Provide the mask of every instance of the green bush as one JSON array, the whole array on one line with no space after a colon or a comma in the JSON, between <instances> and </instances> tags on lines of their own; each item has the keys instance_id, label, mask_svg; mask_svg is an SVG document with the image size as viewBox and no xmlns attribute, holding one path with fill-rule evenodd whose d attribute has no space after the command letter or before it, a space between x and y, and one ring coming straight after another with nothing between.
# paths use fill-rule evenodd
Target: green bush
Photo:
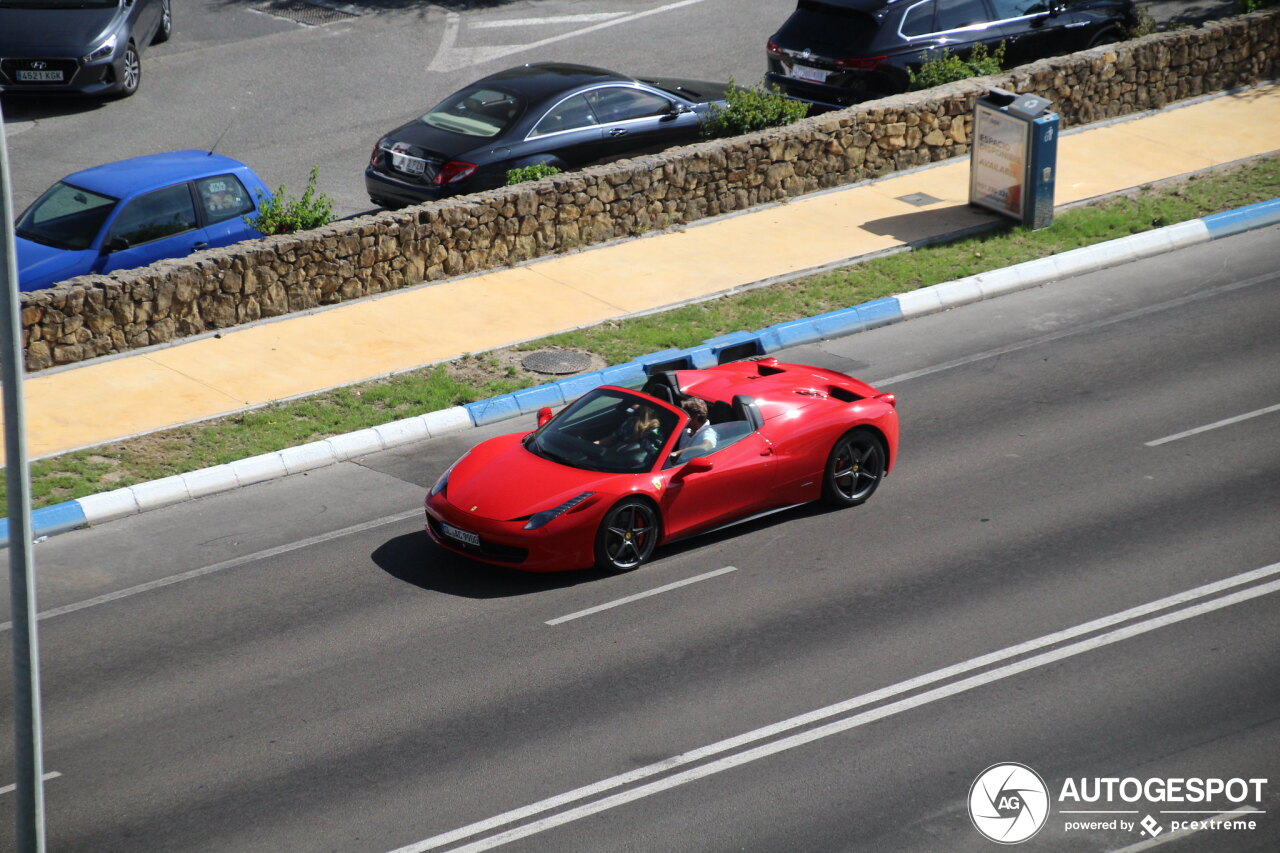
<instances>
[{"instance_id":1,"label":"green bush","mask_svg":"<svg viewBox=\"0 0 1280 853\"><path fill-rule=\"evenodd\" d=\"M1241 0L1241 8L1244 13L1252 13L1267 8L1275 6L1278 0Z\"/></svg>"},{"instance_id":2,"label":"green bush","mask_svg":"<svg viewBox=\"0 0 1280 853\"><path fill-rule=\"evenodd\" d=\"M1126 39L1136 39L1153 33L1157 31L1157 25L1154 18L1147 8L1143 7L1139 7L1137 11L1136 20L1133 26L1124 28ZM1244 2L1250 2L1250 0L1244 0Z\"/></svg>"},{"instance_id":3,"label":"green bush","mask_svg":"<svg viewBox=\"0 0 1280 853\"><path fill-rule=\"evenodd\" d=\"M762 81L752 88L744 88L736 86L731 76L726 96L726 106L712 105L707 119L703 122L702 129L703 135L709 138L736 136L770 127L787 125L804 118L808 113L808 104L785 97L777 87L766 87Z\"/></svg>"},{"instance_id":4,"label":"green bush","mask_svg":"<svg viewBox=\"0 0 1280 853\"><path fill-rule=\"evenodd\" d=\"M535 164L533 165L508 170L506 174L506 185L510 186L523 182L537 180L557 174L562 171L556 167L546 164Z\"/></svg>"},{"instance_id":5,"label":"green bush","mask_svg":"<svg viewBox=\"0 0 1280 853\"><path fill-rule=\"evenodd\" d=\"M947 47L922 54L922 62L919 72L909 68L909 89L920 90L974 77L995 74L1001 70L1005 52L1005 43L1001 42L994 52L988 53L986 45L976 44L966 60L954 55Z\"/></svg>"},{"instance_id":6,"label":"green bush","mask_svg":"<svg viewBox=\"0 0 1280 853\"><path fill-rule=\"evenodd\" d=\"M246 223L266 235L291 233L320 227L332 221L332 201L327 194L321 193L316 197L315 186L318 175L318 167L312 166L307 187L299 200L288 195L283 184L269 197L258 191L259 211L257 215L243 217Z\"/></svg>"}]
</instances>

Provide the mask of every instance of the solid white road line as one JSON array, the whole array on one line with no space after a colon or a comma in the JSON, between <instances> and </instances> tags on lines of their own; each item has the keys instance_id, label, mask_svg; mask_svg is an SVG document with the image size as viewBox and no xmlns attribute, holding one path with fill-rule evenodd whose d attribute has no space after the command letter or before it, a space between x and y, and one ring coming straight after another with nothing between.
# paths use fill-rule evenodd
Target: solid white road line
<instances>
[{"instance_id":1,"label":"solid white road line","mask_svg":"<svg viewBox=\"0 0 1280 853\"><path fill-rule=\"evenodd\" d=\"M0 795L4 795L15 791L17 787L16 783L0 787ZM52 779L60 777L62 774L56 771L45 773L42 777L42 781L48 781Z\"/></svg>"},{"instance_id":2,"label":"solid white road line","mask_svg":"<svg viewBox=\"0 0 1280 853\"><path fill-rule=\"evenodd\" d=\"M546 621L546 625L556 625L662 593L738 570L730 566L653 589L553 619Z\"/></svg>"},{"instance_id":3,"label":"solid white road line","mask_svg":"<svg viewBox=\"0 0 1280 853\"><path fill-rule=\"evenodd\" d=\"M1114 853L1136 853L1158 847L1170 842L1182 839L1189 835L1202 830L1196 829L1187 829L1172 831L1167 835L1158 836L1111 852ZM1246 818L1251 815L1264 814L1266 812L1246 809L1240 809L1216 814L1205 820L1229 820L1239 818Z\"/></svg>"},{"instance_id":4,"label":"solid white road line","mask_svg":"<svg viewBox=\"0 0 1280 853\"><path fill-rule=\"evenodd\" d=\"M1270 413L1280 411L1280 404L1278 404L1222 420L1159 439L1145 443L1145 446L1153 447L1188 437Z\"/></svg>"},{"instance_id":5,"label":"solid white road line","mask_svg":"<svg viewBox=\"0 0 1280 853\"><path fill-rule=\"evenodd\" d=\"M1007 677L1205 613L1280 590L1279 580L1159 616L1151 615L1280 574L1278 562L988 654L860 696L705 746L397 849L394 853L423 853L663 773L859 708L1041 649L1150 615L1150 619L1011 664L866 712L724 758L479 841L453 852L484 850L770 755Z\"/></svg>"},{"instance_id":6,"label":"solid white road line","mask_svg":"<svg viewBox=\"0 0 1280 853\"><path fill-rule=\"evenodd\" d=\"M606 20L611 20L629 14L628 12L606 12L598 13L574 14L533 18L506 19L500 20L483 20L468 23L468 29L491 29L509 27L521 27L575 23L590 23Z\"/></svg>"},{"instance_id":7,"label":"solid white road line","mask_svg":"<svg viewBox=\"0 0 1280 853\"><path fill-rule=\"evenodd\" d=\"M82 610L225 570L337 539L388 524L405 520L422 514L422 510L412 510L373 520L269 549L235 558L205 567L192 570L100 596L76 603L43 611L37 614L37 621ZM0 623L0 632L10 630L12 626L12 621Z\"/></svg>"}]
</instances>

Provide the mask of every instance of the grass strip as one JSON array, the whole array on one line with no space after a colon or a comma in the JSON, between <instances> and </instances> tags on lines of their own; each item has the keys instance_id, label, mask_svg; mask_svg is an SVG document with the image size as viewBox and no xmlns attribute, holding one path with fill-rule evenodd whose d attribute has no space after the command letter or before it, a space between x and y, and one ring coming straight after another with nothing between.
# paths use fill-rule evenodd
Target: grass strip
<instances>
[{"instance_id":1,"label":"grass strip","mask_svg":"<svg viewBox=\"0 0 1280 853\"><path fill-rule=\"evenodd\" d=\"M1148 187L1058 213L1052 226L1036 232L1014 225L985 234L875 259L819 274L649 315L555 335L521 345L520 350L562 347L595 353L610 364L622 363L660 349L693 347L708 338L741 330L752 330L865 302L1280 197L1280 157L1272 156L1222 170ZM38 507L228 462L510 392L546 381L496 354L485 353L381 380L371 381L198 424L171 429L37 461L31 467L33 506Z\"/></svg>"}]
</instances>

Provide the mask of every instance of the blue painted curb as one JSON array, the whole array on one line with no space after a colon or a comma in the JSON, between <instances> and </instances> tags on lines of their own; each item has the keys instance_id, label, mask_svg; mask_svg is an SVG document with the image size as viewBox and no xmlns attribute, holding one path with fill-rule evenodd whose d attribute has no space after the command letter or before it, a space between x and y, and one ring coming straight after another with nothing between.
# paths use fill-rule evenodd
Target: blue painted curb
<instances>
[{"instance_id":1,"label":"blue painted curb","mask_svg":"<svg viewBox=\"0 0 1280 853\"><path fill-rule=\"evenodd\" d=\"M1275 224L1280 223L1280 198L1208 216L1202 218L1212 240Z\"/></svg>"},{"instance_id":2,"label":"blue painted curb","mask_svg":"<svg viewBox=\"0 0 1280 853\"><path fill-rule=\"evenodd\" d=\"M582 374L556 381L555 385L559 386L565 399L572 400L601 385L606 384L603 377L603 371L595 371L590 373Z\"/></svg>"},{"instance_id":3,"label":"blue painted curb","mask_svg":"<svg viewBox=\"0 0 1280 853\"><path fill-rule=\"evenodd\" d=\"M31 514L31 530L34 539L54 535L87 525L87 519L79 501L69 501L33 510ZM8 518L0 518L0 547L8 547L9 541L10 526Z\"/></svg>"},{"instance_id":4,"label":"blue painted curb","mask_svg":"<svg viewBox=\"0 0 1280 853\"><path fill-rule=\"evenodd\" d=\"M534 412L545 406L555 407L563 405L567 402L559 385L553 384L537 386L515 392L511 395L515 401L520 412L525 414Z\"/></svg>"},{"instance_id":5,"label":"blue painted curb","mask_svg":"<svg viewBox=\"0 0 1280 853\"><path fill-rule=\"evenodd\" d=\"M512 395L508 394L497 397L471 403L464 404L463 407L470 416L475 426L481 426L506 419L520 414L519 405Z\"/></svg>"},{"instance_id":6,"label":"blue painted curb","mask_svg":"<svg viewBox=\"0 0 1280 853\"><path fill-rule=\"evenodd\" d=\"M739 332L713 338L686 350L664 350L627 363L461 406L472 427L487 425L536 411L540 407L562 405L601 385L640 385L651 370L713 367L728 350L753 348L760 355L859 332L1017 289L1036 286L1048 281L1188 245L1209 241L1280 223L1280 199L1275 199L1074 251L1087 260L1077 268L1065 268L1055 263L1073 253L1011 267L1015 286L994 286L984 294L981 280L994 278L991 272L894 297L889 297L803 319L781 323L753 332ZM88 525L88 519L79 499L38 509L32 512L32 536L37 539ZM99 510L95 523L141 512L136 498L101 501L122 507L107 514ZM0 517L0 548L9 545L9 521ZM149 503L147 509L167 505L160 501ZM116 492L93 496L98 499ZM130 489L144 489L148 483Z\"/></svg>"}]
</instances>

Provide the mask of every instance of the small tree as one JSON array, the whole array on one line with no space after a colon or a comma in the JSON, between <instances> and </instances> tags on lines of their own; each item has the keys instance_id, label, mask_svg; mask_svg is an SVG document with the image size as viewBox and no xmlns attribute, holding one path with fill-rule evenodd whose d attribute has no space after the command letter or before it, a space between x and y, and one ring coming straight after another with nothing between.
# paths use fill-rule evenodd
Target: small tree
<instances>
[{"instance_id":1,"label":"small tree","mask_svg":"<svg viewBox=\"0 0 1280 853\"><path fill-rule=\"evenodd\" d=\"M283 183L270 197L258 190L259 210L256 215L242 217L247 224L266 235L291 233L321 227L332 221L332 199L323 192L316 196L315 186L318 175L318 167L312 166L307 187L300 200L289 196Z\"/></svg>"},{"instance_id":2,"label":"small tree","mask_svg":"<svg viewBox=\"0 0 1280 853\"><path fill-rule=\"evenodd\" d=\"M951 52L948 47L923 53L920 70L908 69L910 90L921 90L977 76L984 76L997 73L1002 69L1006 45L1002 41L995 51L989 53L985 44L975 44L967 59L962 59Z\"/></svg>"},{"instance_id":3,"label":"small tree","mask_svg":"<svg viewBox=\"0 0 1280 853\"><path fill-rule=\"evenodd\" d=\"M744 88L736 86L731 76L726 94L726 106L713 104L702 128L703 135L710 138L736 136L770 127L788 125L803 118L808 114L809 104L785 97L777 87L766 87L762 81L752 88Z\"/></svg>"},{"instance_id":4,"label":"small tree","mask_svg":"<svg viewBox=\"0 0 1280 853\"><path fill-rule=\"evenodd\" d=\"M561 172L560 168L547 164L535 164L532 165L508 170L506 174L506 185L511 186L523 182L537 180L557 174Z\"/></svg>"}]
</instances>

